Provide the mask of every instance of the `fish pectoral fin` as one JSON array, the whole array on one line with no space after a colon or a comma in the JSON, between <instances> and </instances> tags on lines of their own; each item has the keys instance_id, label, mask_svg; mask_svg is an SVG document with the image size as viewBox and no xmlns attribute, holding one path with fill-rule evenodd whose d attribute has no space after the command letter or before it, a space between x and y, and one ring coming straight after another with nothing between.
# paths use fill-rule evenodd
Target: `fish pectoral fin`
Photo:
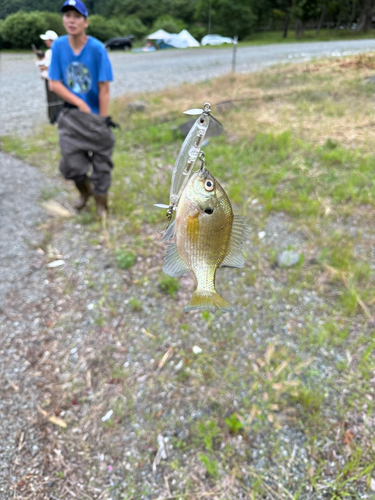
<instances>
[{"instance_id":1,"label":"fish pectoral fin","mask_svg":"<svg viewBox=\"0 0 375 500\"><path fill-rule=\"evenodd\" d=\"M190 270L189 268L179 255L176 244L172 244L167 247L163 268L162 269L164 273L172 277L178 277Z\"/></svg>"},{"instance_id":2,"label":"fish pectoral fin","mask_svg":"<svg viewBox=\"0 0 375 500\"><path fill-rule=\"evenodd\" d=\"M243 243L250 232L250 228L246 224L244 218L241 216L234 216L232 227L232 231L227 254L224 259L220 266L221 267L226 267L243 268L245 263L242 253L242 247Z\"/></svg>"},{"instance_id":3,"label":"fish pectoral fin","mask_svg":"<svg viewBox=\"0 0 375 500\"><path fill-rule=\"evenodd\" d=\"M200 291L196 290L191 299L184 309L185 312L195 310L200 310L204 309L215 310L216 307L220 309L225 312L233 311L234 307L229 303L215 291Z\"/></svg>"},{"instance_id":4,"label":"fish pectoral fin","mask_svg":"<svg viewBox=\"0 0 375 500\"><path fill-rule=\"evenodd\" d=\"M175 237L176 233L176 223L175 225L176 220L173 220L173 221L166 230L162 238L161 237L161 241L165 240L169 240Z\"/></svg>"}]
</instances>

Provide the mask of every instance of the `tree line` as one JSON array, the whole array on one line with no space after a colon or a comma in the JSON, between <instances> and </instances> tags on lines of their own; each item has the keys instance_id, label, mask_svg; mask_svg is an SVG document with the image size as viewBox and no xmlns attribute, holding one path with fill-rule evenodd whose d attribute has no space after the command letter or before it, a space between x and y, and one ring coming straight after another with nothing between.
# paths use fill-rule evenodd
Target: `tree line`
<instances>
[{"instance_id":1,"label":"tree line","mask_svg":"<svg viewBox=\"0 0 375 500\"><path fill-rule=\"evenodd\" d=\"M248 39L255 32L270 30L282 30L284 38L288 36L288 31L293 27L300 36L306 28L314 28L318 31L323 28L345 28L365 32L371 28L375 9L375 0L142 0L85 0L90 16L89 33L103 41L114 36L132 34L139 40L152 31L162 28L169 32L177 32L186 27L198 40L209 32L233 37L237 36L241 39ZM39 34L45 29L54 29L59 35L64 33L59 12L63 2L59 0L0 0L0 36L5 47L25 48L38 41Z\"/></svg>"}]
</instances>

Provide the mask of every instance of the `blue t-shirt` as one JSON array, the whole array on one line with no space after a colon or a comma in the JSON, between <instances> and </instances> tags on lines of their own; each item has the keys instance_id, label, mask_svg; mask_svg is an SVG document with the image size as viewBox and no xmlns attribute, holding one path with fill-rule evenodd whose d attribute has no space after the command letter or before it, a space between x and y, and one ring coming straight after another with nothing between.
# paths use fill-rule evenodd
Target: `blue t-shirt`
<instances>
[{"instance_id":1,"label":"blue t-shirt","mask_svg":"<svg viewBox=\"0 0 375 500\"><path fill-rule=\"evenodd\" d=\"M93 113L99 114L99 82L113 81L113 77L111 65L104 45L94 37L89 36L85 45L78 56L75 54L69 44L67 34L55 40L52 47L52 58L48 75L51 80L61 81L70 91L85 101Z\"/></svg>"}]
</instances>

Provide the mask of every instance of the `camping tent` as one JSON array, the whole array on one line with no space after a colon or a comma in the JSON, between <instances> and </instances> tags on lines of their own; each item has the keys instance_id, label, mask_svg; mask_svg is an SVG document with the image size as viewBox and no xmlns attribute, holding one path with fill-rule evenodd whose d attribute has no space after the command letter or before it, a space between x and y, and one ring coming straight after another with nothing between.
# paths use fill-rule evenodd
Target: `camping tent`
<instances>
[{"instance_id":1,"label":"camping tent","mask_svg":"<svg viewBox=\"0 0 375 500\"><path fill-rule=\"evenodd\" d=\"M178 35L179 38L185 40L186 40L188 48L189 47L199 47L200 45L200 43L185 29L183 29Z\"/></svg>"},{"instance_id":2,"label":"camping tent","mask_svg":"<svg viewBox=\"0 0 375 500\"><path fill-rule=\"evenodd\" d=\"M160 48L179 48L196 47L200 45L198 41L193 38L188 31L184 29L178 34L170 34L165 31L161 29L147 36L147 40L154 40L158 43L156 45Z\"/></svg>"},{"instance_id":3,"label":"camping tent","mask_svg":"<svg viewBox=\"0 0 375 500\"><path fill-rule=\"evenodd\" d=\"M158 40L163 39L170 36L170 34L164 30L162 29L160 29L155 32L147 36L147 39L152 40Z\"/></svg>"}]
</instances>

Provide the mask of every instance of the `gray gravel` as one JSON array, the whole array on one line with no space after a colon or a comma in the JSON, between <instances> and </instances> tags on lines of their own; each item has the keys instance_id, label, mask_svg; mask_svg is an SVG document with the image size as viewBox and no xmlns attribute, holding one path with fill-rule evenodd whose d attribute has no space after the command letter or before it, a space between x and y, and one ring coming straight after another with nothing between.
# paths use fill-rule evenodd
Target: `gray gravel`
<instances>
[{"instance_id":1,"label":"gray gravel","mask_svg":"<svg viewBox=\"0 0 375 500\"><path fill-rule=\"evenodd\" d=\"M150 53L134 53L112 52L110 56L114 70L114 81L111 92L113 97L117 97L127 92L152 91L187 82L203 81L231 72L232 54L231 47L222 49L172 50ZM32 54L0 54L0 136L15 130L18 134L29 133L36 126L47 121L45 105L44 87L35 67ZM361 40L269 45L239 48L237 52L237 71L242 72L255 71L277 63L299 62L325 56L336 57L375 50L375 39Z\"/></svg>"},{"instance_id":2,"label":"gray gravel","mask_svg":"<svg viewBox=\"0 0 375 500\"><path fill-rule=\"evenodd\" d=\"M31 457L37 454L38 448L35 444L37 433L33 426L38 397L38 392L35 382L25 371L28 366L25 356L27 351L30 332L32 327L22 313L30 303L37 303L43 298L43 292L40 286L40 256L35 248L42 237L35 228L36 221L42 222L46 217L37 203L43 184L42 176L37 170L13 158L0 153L0 226L0 369L0 499L7 498L6 493L13 495L9 489L10 485L23 476L22 471L14 472L19 454L28 452ZM8 305L13 305L19 314L8 313Z\"/></svg>"}]
</instances>

